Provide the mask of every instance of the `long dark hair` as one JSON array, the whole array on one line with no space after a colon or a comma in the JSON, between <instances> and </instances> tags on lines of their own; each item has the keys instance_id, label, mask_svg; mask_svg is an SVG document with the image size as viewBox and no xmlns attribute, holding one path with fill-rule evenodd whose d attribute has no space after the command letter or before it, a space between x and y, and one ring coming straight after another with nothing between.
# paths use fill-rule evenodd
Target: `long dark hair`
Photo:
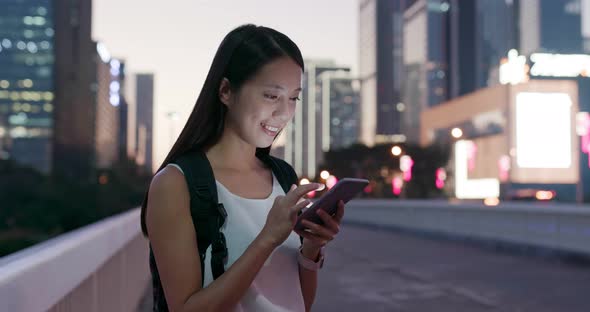
<instances>
[{"instance_id":1,"label":"long dark hair","mask_svg":"<svg viewBox=\"0 0 590 312\"><path fill-rule=\"evenodd\" d=\"M161 170L178 157L191 150L196 149L205 150L217 143L222 135L227 107L220 101L218 91L223 78L227 78L230 83L232 90L237 92L245 82L252 78L263 66L278 58L287 56L293 59L303 70L304 64L300 50L294 42L285 35L271 28L247 24L236 28L226 35L217 50L210 69L192 112L181 133L157 172ZM145 195L141 208L141 227L144 235L148 236L145 217L149 189ZM264 148L257 148L257 153L269 154L271 146Z\"/></svg>"}]
</instances>

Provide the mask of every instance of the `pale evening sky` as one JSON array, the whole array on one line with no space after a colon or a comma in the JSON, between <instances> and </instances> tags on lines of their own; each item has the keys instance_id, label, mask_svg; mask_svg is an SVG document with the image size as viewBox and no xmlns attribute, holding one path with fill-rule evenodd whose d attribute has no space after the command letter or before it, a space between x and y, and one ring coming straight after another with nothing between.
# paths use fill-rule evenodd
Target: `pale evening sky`
<instances>
[{"instance_id":1,"label":"pale evening sky","mask_svg":"<svg viewBox=\"0 0 590 312\"><path fill-rule=\"evenodd\" d=\"M357 71L358 57L358 0L249 0L176 0L168 1L146 0L93 0L93 38L104 43L113 56L124 59L130 73L153 72L155 77L154 140L154 166L158 166L170 148L171 127L177 134L184 125L203 83L215 52L223 37L234 28L246 22L274 28L286 34L299 46L305 58L321 58L334 59L338 64L352 66L353 73ZM166 117L168 111L177 111L181 116L173 126Z\"/></svg>"}]
</instances>

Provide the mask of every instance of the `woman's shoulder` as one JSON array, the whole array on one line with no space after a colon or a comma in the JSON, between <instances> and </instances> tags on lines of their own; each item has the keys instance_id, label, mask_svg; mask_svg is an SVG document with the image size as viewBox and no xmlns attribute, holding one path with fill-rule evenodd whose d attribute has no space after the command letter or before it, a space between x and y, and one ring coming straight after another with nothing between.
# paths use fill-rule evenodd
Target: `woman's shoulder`
<instances>
[{"instance_id":1,"label":"woman's shoulder","mask_svg":"<svg viewBox=\"0 0 590 312\"><path fill-rule=\"evenodd\" d=\"M190 218L190 198L184 177L180 171L172 167L167 166L158 172L153 178L150 184L148 201L146 209L146 223L149 234L160 233L172 225L177 225L183 223L185 218Z\"/></svg>"},{"instance_id":2,"label":"woman's shoulder","mask_svg":"<svg viewBox=\"0 0 590 312\"><path fill-rule=\"evenodd\" d=\"M186 181L182 172L173 166L166 166L155 175L152 179L149 192L151 197L153 196L172 199L173 198L188 196L188 187Z\"/></svg>"}]
</instances>

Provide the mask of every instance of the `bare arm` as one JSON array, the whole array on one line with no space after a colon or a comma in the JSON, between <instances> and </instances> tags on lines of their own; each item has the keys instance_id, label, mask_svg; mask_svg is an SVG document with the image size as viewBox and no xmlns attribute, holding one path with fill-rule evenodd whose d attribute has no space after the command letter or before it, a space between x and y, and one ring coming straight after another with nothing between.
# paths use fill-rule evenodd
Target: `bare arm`
<instances>
[{"instance_id":1,"label":"bare arm","mask_svg":"<svg viewBox=\"0 0 590 312\"><path fill-rule=\"evenodd\" d=\"M259 235L251 244L244 253L227 271L205 288L201 288L201 270L196 235L190 212L190 197L184 176L177 170L172 168L165 168L155 176L151 184L150 189L146 219L150 240L160 275L162 284L170 311L227 311L234 307L244 295L264 263L275 248L275 243Z\"/></svg>"},{"instance_id":2,"label":"bare arm","mask_svg":"<svg viewBox=\"0 0 590 312\"><path fill-rule=\"evenodd\" d=\"M318 274L317 271L308 270L299 265L299 274L302 292L304 300L306 311L310 311L315 299L317 287ZM315 261L316 261L319 256L319 249L308 248L304 247L302 251L304 256Z\"/></svg>"},{"instance_id":3,"label":"bare arm","mask_svg":"<svg viewBox=\"0 0 590 312\"><path fill-rule=\"evenodd\" d=\"M303 231L299 231L298 234L304 237L302 252L303 256L316 262L319 260L320 248L333 240L340 230L341 221L344 215L344 202L340 201L335 215L329 215L322 210L318 210L320 218L324 221L324 226L307 221L302 222L311 232ZM299 273L306 311L310 311L316 295L318 272L309 270L299 265Z\"/></svg>"}]
</instances>

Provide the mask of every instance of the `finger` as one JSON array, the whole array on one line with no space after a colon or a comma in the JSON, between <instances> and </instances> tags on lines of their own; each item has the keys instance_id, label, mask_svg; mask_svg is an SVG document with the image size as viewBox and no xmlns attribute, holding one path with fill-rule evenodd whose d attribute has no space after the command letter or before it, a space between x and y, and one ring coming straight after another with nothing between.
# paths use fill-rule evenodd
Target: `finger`
<instances>
[{"instance_id":1,"label":"finger","mask_svg":"<svg viewBox=\"0 0 590 312\"><path fill-rule=\"evenodd\" d=\"M335 220L340 224L342 219L343 219L344 213L344 209L345 205L343 201L341 199L338 204L338 206L337 211L335 216Z\"/></svg>"},{"instance_id":2,"label":"finger","mask_svg":"<svg viewBox=\"0 0 590 312\"><path fill-rule=\"evenodd\" d=\"M314 241L314 242L319 240L317 236L314 234L304 230L296 230L295 232L300 236L304 238L309 240Z\"/></svg>"},{"instance_id":3,"label":"finger","mask_svg":"<svg viewBox=\"0 0 590 312\"><path fill-rule=\"evenodd\" d=\"M311 232L305 231L307 230L303 230L301 231L296 231L296 233L305 239L306 239L312 242L316 245L321 246L325 246L329 241L329 240L322 238Z\"/></svg>"},{"instance_id":4,"label":"finger","mask_svg":"<svg viewBox=\"0 0 590 312\"><path fill-rule=\"evenodd\" d=\"M321 209L317 209L317 213L324 222L325 226L330 229L332 233L337 234L339 231L339 225L337 221L336 222L335 217L330 216L328 213Z\"/></svg>"},{"instance_id":5,"label":"finger","mask_svg":"<svg viewBox=\"0 0 590 312\"><path fill-rule=\"evenodd\" d=\"M305 199L295 205L292 209L292 213L298 214L297 213L311 203L311 201L306 199Z\"/></svg>"},{"instance_id":6,"label":"finger","mask_svg":"<svg viewBox=\"0 0 590 312\"><path fill-rule=\"evenodd\" d=\"M312 191L317 190L321 190L326 187L325 186L325 185L317 183L312 183L308 184L302 185L294 189L290 190L286 196L287 200L292 203L295 203L302 197L306 194Z\"/></svg>"},{"instance_id":7,"label":"finger","mask_svg":"<svg viewBox=\"0 0 590 312\"><path fill-rule=\"evenodd\" d=\"M327 228L309 221L307 220L303 220L302 223L303 225L313 231L317 236L321 237L321 238L329 241L333 239L335 235L335 233L333 233L328 229Z\"/></svg>"}]
</instances>

